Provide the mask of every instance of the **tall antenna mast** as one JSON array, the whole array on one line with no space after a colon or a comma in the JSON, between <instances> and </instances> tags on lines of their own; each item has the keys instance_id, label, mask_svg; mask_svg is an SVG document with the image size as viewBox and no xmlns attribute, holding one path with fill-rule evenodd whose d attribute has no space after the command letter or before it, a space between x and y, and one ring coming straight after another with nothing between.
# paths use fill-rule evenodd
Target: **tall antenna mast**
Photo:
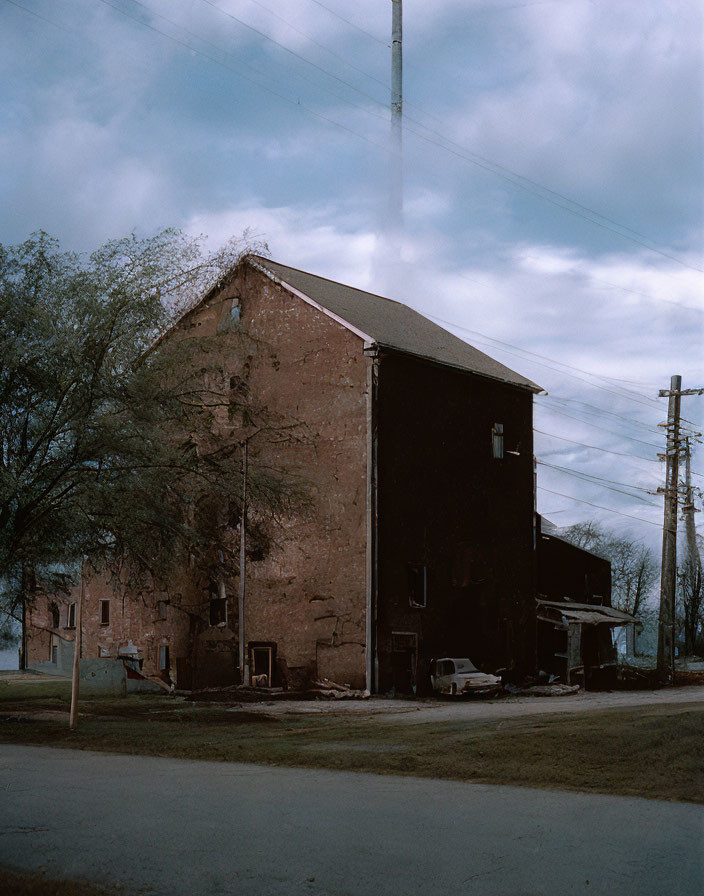
<instances>
[{"instance_id":1,"label":"tall antenna mast","mask_svg":"<svg viewBox=\"0 0 704 896\"><path fill-rule=\"evenodd\" d=\"M392 59L391 82L391 141L392 145L390 183L390 227L395 230L400 230L402 225L403 209L402 141L402 0L392 0Z\"/></svg>"}]
</instances>

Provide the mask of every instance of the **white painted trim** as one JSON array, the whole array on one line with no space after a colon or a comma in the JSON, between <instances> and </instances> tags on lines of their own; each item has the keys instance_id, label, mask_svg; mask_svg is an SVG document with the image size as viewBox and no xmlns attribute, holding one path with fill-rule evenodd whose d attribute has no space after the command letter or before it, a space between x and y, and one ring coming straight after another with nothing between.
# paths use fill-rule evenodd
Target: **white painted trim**
<instances>
[{"instance_id":1,"label":"white painted trim","mask_svg":"<svg viewBox=\"0 0 704 896\"><path fill-rule=\"evenodd\" d=\"M376 344L375 339L306 295L285 281L276 276L263 265L249 258L249 263L271 280L296 296L309 305L322 312L329 317L363 340L365 344L365 348Z\"/></svg>"}]
</instances>

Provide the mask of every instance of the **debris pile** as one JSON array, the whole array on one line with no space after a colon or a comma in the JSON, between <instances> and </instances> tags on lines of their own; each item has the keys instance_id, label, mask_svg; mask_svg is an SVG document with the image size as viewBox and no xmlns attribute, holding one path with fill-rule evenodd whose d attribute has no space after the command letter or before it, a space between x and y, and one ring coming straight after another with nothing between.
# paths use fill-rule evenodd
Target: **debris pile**
<instances>
[{"instance_id":1,"label":"debris pile","mask_svg":"<svg viewBox=\"0 0 704 896\"><path fill-rule=\"evenodd\" d=\"M551 697L564 696L576 694L580 689L580 685L570 685L558 683L551 683L528 686L520 686L508 684L504 686L505 690L512 695L521 696L528 696Z\"/></svg>"},{"instance_id":2,"label":"debris pile","mask_svg":"<svg viewBox=\"0 0 704 896\"><path fill-rule=\"evenodd\" d=\"M314 679L309 690L310 695L317 698L338 699L367 699L371 692L352 688L349 684L340 684L325 678L326 679Z\"/></svg>"}]
</instances>

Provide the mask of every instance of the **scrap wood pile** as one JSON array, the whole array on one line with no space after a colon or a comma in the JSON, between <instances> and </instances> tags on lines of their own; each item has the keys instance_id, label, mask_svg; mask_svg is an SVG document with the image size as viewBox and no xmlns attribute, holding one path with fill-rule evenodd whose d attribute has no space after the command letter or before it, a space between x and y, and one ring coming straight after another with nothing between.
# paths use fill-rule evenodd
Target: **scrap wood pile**
<instances>
[{"instance_id":1,"label":"scrap wood pile","mask_svg":"<svg viewBox=\"0 0 704 896\"><path fill-rule=\"evenodd\" d=\"M311 682L311 686L308 691L309 695L317 698L338 699L364 699L370 696L369 692L352 688L347 684L343 685L325 678L323 679L316 679Z\"/></svg>"},{"instance_id":2,"label":"scrap wood pile","mask_svg":"<svg viewBox=\"0 0 704 896\"><path fill-rule=\"evenodd\" d=\"M569 685L561 683L549 683L545 684L521 686L508 684L504 686L506 691L515 696L532 696L549 697L566 696L576 694L580 689L579 685Z\"/></svg>"}]
</instances>

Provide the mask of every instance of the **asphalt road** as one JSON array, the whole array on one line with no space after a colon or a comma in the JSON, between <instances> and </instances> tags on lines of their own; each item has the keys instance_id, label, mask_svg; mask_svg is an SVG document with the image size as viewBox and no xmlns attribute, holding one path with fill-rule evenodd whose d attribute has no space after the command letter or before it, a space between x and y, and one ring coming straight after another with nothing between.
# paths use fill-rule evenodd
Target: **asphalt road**
<instances>
[{"instance_id":1,"label":"asphalt road","mask_svg":"<svg viewBox=\"0 0 704 896\"><path fill-rule=\"evenodd\" d=\"M479 894L483 896L526 896L580 893L649 896L694 896L704 891L704 807L637 799L393 777L138 757L9 745L0 747L0 864L19 869L44 869L49 875L123 885L126 893L218 896L222 894L343 896Z\"/></svg>"}]
</instances>

